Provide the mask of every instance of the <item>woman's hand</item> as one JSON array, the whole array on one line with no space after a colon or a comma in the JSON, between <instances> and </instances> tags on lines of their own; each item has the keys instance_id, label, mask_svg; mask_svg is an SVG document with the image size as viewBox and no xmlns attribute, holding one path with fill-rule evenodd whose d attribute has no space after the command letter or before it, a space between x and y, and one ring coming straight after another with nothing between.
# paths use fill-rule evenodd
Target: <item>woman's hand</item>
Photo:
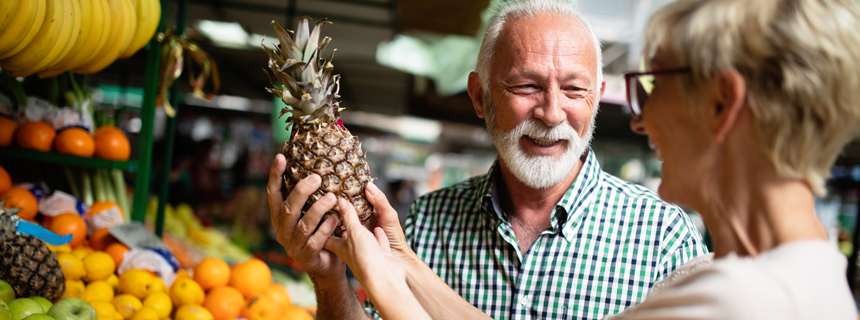
<instances>
[{"instance_id":1,"label":"woman's hand","mask_svg":"<svg viewBox=\"0 0 860 320\"><path fill-rule=\"evenodd\" d=\"M410 290L406 281L406 269L398 259L392 254L387 234L379 227L375 227L373 234L362 225L352 204L345 200L339 199L339 210L346 229L340 238L333 237L329 238L325 245L325 249L333 252L350 267L356 277L362 284L382 317L388 319L430 319Z\"/></svg>"}]
</instances>

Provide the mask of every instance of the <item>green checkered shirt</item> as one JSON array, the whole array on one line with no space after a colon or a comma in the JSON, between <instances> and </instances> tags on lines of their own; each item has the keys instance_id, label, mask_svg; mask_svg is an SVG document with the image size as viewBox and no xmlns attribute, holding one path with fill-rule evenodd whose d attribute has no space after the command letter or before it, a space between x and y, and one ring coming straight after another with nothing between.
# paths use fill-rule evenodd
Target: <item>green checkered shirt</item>
<instances>
[{"instance_id":1,"label":"green checkered shirt","mask_svg":"<svg viewBox=\"0 0 860 320\"><path fill-rule=\"evenodd\" d=\"M489 173L425 195L415 202L405 222L405 237L418 256L462 297L494 319L600 319L606 315L615 314L642 301L654 284L692 258L707 252L700 235L682 210L661 200L650 191L603 172L596 160L593 152L589 151L578 177L557 205L551 218L551 226L536 239L526 254L521 252L510 223L492 198L495 193L493 179L497 163L491 167ZM366 309L375 317L379 317L369 302Z\"/></svg>"}]
</instances>

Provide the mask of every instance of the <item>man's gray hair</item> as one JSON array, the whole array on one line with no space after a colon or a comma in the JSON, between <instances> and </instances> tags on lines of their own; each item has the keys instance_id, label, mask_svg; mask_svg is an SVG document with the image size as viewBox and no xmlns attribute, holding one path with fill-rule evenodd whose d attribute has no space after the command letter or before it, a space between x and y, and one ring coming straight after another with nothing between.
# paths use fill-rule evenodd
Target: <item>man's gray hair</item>
<instances>
[{"instance_id":1,"label":"man's gray hair","mask_svg":"<svg viewBox=\"0 0 860 320\"><path fill-rule=\"evenodd\" d=\"M476 71L484 89L488 90L491 62L495 49L497 39L506 22L510 19L522 17L531 17L547 13L567 16L580 22L587 30L596 50L597 64L597 83L603 83L603 71L602 52L600 42L591 25L583 16L577 6L571 0L511 0L501 4L496 8L497 13L489 22L479 53L476 67Z\"/></svg>"}]
</instances>

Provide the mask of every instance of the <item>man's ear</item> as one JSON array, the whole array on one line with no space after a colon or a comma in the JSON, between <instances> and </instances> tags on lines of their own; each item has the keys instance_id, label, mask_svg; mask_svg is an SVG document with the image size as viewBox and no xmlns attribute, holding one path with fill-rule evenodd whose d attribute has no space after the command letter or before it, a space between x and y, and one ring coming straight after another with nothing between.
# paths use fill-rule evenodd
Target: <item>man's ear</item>
<instances>
[{"instance_id":1,"label":"man's ear","mask_svg":"<svg viewBox=\"0 0 860 320\"><path fill-rule=\"evenodd\" d=\"M479 118L485 118L485 113L483 97L484 93L483 87L477 73L475 72L470 72L468 79L468 85L467 90L472 102L475 109L476 113Z\"/></svg>"},{"instance_id":2,"label":"man's ear","mask_svg":"<svg viewBox=\"0 0 860 320\"><path fill-rule=\"evenodd\" d=\"M719 72L714 79L717 91L717 97L716 102L712 107L711 113L714 115L715 133L716 142L720 143L724 142L736 124L739 117L746 105L746 85L743 77L737 70L732 69Z\"/></svg>"}]
</instances>

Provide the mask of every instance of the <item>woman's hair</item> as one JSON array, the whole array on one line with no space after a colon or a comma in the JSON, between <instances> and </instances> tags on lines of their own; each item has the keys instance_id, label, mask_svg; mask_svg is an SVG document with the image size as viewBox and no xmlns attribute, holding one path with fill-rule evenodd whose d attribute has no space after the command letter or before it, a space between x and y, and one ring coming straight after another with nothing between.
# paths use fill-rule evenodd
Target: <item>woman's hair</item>
<instances>
[{"instance_id":1,"label":"woman's hair","mask_svg":"<svg viewBox=\"0 0 860 320\"><path fill-rule=\"evenodd\" d=\"M650 61L658 49L667 51L680 66L693 68L684 89L693 89L722 70L733 69L742 74L747 88L746 99L754 116L760 146L780 175L807 180L815 193L821 195L825 193L824 185L833 163L844 146L854 138L860 127L860 18L860 9L854 0L681 0L663 7L653 15L647 26L644 52Z\"/></svg>"},{"instance_id":2,"label":"woman's hair","mask_svg":"<svg viewBox=\"0 0 860 320\"><path fill-rule=\"evenodd\" d=\"M581 23L586 29L596 49L597 67L596 83L602 83L603 79L602 64L602 54L600 42L591 25L582 15L576 5L571 0L511 0L502 3L495 9L497 13L490 20L481 45L475 70L485 90L488 88L492 58L495 51L498 37L506 22L513 19L523 17L532 17L548 13L566 16Z\"/></svg>"}]
</instances>

